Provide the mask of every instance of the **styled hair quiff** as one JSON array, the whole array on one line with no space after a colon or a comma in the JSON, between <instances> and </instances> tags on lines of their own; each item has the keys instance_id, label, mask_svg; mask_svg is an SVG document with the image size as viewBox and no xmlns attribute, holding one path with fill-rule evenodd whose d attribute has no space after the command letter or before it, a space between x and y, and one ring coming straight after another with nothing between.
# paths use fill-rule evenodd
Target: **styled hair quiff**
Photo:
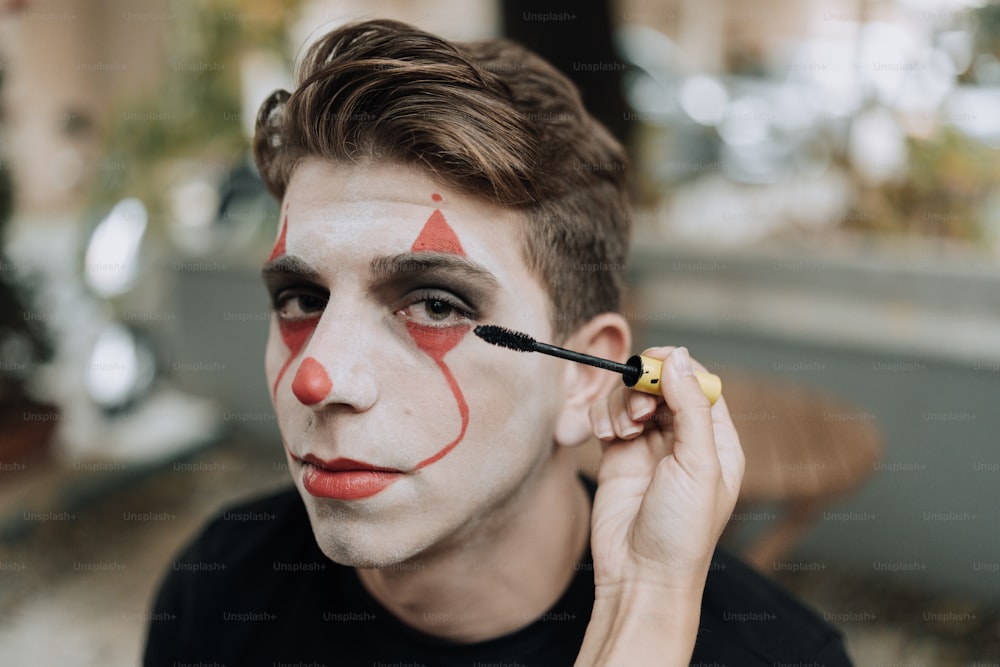
<instances>
[{"instance_id":1,"label":"styled hair quiff","mask_svg":"<svg viewBox=\"0 0 1000 667\"><path fill-rule=\"evenodd\" d=\"M267 189L280 201L299 159L314 155L335 162L374 160L401 163L427 170L442 186L522 211L527 221L518 231L526 265L540 277L550 296L553 332L560 340L598 313L619 310L630 228L626 153L609 132L588 114L574 85L546 61L513 42L497 39L455 44L403 23L386 19L347 24L326 34L308 49L298 67L295 91L276 91L263 103L257 117L253 148L256 162Z\"/></svg>"}]
</instances>

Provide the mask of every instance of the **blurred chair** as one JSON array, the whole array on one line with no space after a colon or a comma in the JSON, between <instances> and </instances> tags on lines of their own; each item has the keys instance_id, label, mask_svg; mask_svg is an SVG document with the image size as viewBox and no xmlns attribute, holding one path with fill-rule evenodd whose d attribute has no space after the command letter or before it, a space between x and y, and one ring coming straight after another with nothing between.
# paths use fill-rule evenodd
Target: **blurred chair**
<instances>
[{"instance_id":1,"label":"blurred chair","mask_svg":"<svg viewBox=\"0 0 1000 667\"><path fill-rule=\"evenodd\" d=\"M746 471L737 506L737 513L765 504L777 506L780 512L778 517L741 550L746 561L766 572L773 572L773 564L782 560L793 551L799 540L822 510L857 489L873 472L885 446L874 422L874 416L826 392L798 383L763 374L733 373L724 375L724 392L746 456Z\"/></svg>"},{"instance_id":2,"label":"blurred chair","mask_svg":"<svg viewBox=\"0 0 1000 667\"><path fill-rule=\"evenodd\" d=\"M883 450L883 442L871 415L826 392L766 374L727 372L723 374L723 392L741 439L748 462L735 514L743 513L756 506L767 505L778 508L779 516L756 535L740 550L744 559L765 573L773 572L773 563L781 561L790 553L821 511L860 486L874 470ZM596 478L600 456L600 445L595 440L578 449L578 466L583 473Z\"/></svg>"}]
</instances>

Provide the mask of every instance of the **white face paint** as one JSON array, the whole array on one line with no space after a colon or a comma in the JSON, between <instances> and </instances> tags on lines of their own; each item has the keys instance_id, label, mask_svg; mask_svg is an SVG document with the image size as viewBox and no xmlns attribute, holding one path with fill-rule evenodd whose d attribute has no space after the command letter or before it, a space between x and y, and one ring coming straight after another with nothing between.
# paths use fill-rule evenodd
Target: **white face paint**
<instances>
[{"instance_id":1,"label":"white face paint","mask_svg":"<svg viewBox=\"0 0 1000 667\"><path fill-rule=\"evenodd\" d=\"M470 332L477 323L494 323L523 331L542 340L551 338L547 294L524 262L517 232L524 219L514 212L443 188L416 169L397 165L341 165L310 157L296 167L284 199L285 229L268 266L266 281L276 304L266 355L266 371L293 478L304 499L319 546L335 562L364 567L383 567L458 544L497 521L503 503L517 493L551 455L555 421L562 404L559 359L501 349L481 341ZM335 468L350 468L358 462L403 473L331 472Z\"/></svg>"}]
</instances>

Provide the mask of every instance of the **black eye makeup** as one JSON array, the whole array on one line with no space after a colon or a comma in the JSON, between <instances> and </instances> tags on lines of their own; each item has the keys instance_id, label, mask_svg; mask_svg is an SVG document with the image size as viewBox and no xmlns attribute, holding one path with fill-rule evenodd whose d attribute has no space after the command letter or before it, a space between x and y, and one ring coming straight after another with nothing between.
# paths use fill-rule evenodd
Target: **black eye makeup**
<instances>
[{"instance_id":1,"label":"black eye makeup","mask_svg":"<svg viewBox=\"0 0 1000 667\"><path fill-rule=\"evenodd\" d=\"M262 272L262 278L271 300L271 308L281 316L283 312L289 316L284 319L303 319L323 310L329 297L329 292L321 284L319 273L310 265L300 258L289 255L282 256L264 265Z\"/></svg>"},{"instance_id":2,"label":"black eye makeup","mask_svg":"<svg viewBox=\"0 0 1000 667\"><path fill-rule=\"evenodd\" d=\"M427 326L453 326L459 324L469 324L480 319L475 307L447 290L436 288L421 288L407 294L404 301L407 305L395 312L402 314L415 323Z\"/></svg>"},{"instance_id":3,"label":"black eye makeup","mask_svg":"<svg viewBox=\"0 0 1000 667\"><path fill-rule=\"evenodd\" d=\"M479 321L490 312L500 290L500 283L490 271L464 257L445 253L421 252L377 257L371 261L368 292L394 314L401 315L411 321L429 326L451 326ZM330 293L318 270L299 257L285 255L265 265L262 276L270 297L273 311L284 320L300 320L319 317L328 305Z\"/></svg>"},{"instance_id":4,"label":"black eye makeup","mask_svg":"<svg viewBox=\"0 0 1000 667\"><path fill-rule=\"evenodd\" d=\"M447 253L419 252L374 258L371 263L371 279L375 290L384 293L387 300L391 300L393 295L404 295L400 301L401 305L395 312L403 312L413 320L433 326L435 322L450 323L467 323L480 320L493 306L500 290L500 284L496 277L484 267L462 256Z\"/></svg>"},{"instance_id":5,"label":"black eye makeup","mask_svg":"<svg viewBox=\"0 0 1000 667\"><path fill-rule=\"evenodd\" d=\"M299 320L308 319L319 316L325 308L329 298L325 291L309 287L293 287L283 289L271 295L272 309L284 320Z\"/></svg>"}]
</instances>

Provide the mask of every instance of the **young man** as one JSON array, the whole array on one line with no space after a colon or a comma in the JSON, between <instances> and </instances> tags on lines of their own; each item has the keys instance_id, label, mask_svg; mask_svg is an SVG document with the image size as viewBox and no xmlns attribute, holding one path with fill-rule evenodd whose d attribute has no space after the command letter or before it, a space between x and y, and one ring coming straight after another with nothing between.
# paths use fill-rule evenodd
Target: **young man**
<instances>
[{"instance_id":1,"label":"young man","mask_svg":"<svg viewBox=\"0 0 1000 667\"><path fill-rule=\"evenodd\" d=\"M311 47L301 64L296 91L272 95L259 114L254 153L266 185L282 201L279 237L262 270L275 309L266 354L267 376L295 489L226 511L184 551L181 560L207 566L173 568L156 599L147 645L146 665L689 665L849 664L836 630L715 546L736 500L743 469L742 451L723 399L711 406L692 374L693 363L684 348L656 347L645 353L665 360L662 398L626 390L616 374L537 354L519 353L489 345L470 333L477 323L494 323L601 357L624 359L632 353L629 327L617 310L629 226L623 150L584 110L573 87L548 64L508 42L453 44L400 23L375 21L338 28ZM604 442L597 489L575 472L571 448L595 436Z\"/></svg>"}]
</instances>

